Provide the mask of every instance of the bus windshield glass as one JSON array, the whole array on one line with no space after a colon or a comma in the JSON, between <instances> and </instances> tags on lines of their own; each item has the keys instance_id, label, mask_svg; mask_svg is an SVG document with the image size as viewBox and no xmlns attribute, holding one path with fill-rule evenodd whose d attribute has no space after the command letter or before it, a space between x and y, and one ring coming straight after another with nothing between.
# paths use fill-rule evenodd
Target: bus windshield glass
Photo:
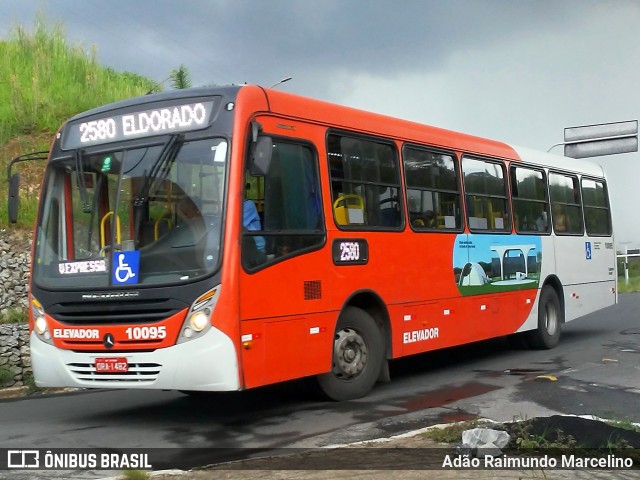
<instances>
[{"instance_id":1,"label":"bus windshield glass","mask_svg":"<svg viewBox=\"0 0 640 480\"><path fill-rule=\"evenodd\" d=\"M219 262L227 150L227 142L219 138L186 142L177 134L170 137L165 144L127 149L119 148L93 154L79 150L69 157L51 160L45 177L42 207L35 250L34 281L45 288L74 287L80 288L168 284L187 281L214 272Z\"/></svg>"}]
</instances>

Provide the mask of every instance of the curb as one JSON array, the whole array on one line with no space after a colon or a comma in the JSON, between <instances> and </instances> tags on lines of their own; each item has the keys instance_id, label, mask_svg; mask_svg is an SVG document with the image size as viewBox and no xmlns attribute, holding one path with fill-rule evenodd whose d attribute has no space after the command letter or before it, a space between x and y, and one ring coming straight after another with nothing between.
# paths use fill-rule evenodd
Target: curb
<instances>
[{"instance_id":1,"label":"curb","mask_svg":"<svg viewBox=\"0 0 640 480\"><path fill-rule=\"evenodd\" d=\"M9 387L0 389L0 399L9 398L13 398L25 396L29 390L29 387L25 386L18 387Z\"/></svg>"},{"instance_id":2,"label":"curb","mask_svg":"<svg viewBox=\"0 0 640 480\"><path fill-rule=\"evenodd\" d=\"M25 386L20 386L18 387L9 387L0 389L0 400L4 399L25 398L31 398L40 397L46 395L51 395L74 392L82 390L81 388L70 387L50 388L42 388L33 390L33 387Z\"/></svg>"}]
</instances>

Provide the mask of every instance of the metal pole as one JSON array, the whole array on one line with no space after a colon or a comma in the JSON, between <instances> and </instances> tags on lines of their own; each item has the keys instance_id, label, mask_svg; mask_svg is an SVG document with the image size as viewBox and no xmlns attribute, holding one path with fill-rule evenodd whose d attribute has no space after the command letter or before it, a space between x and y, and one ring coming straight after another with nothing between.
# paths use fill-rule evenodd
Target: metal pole
<instances>
[{"instance_id":1,"label":"metal pole","mask_svg":"<svg viewBox=\"0 0 640 480\"><path fill-rule=\"evenodd\" d=\"M273 88L281 84L289 81L292 80L293 77L286 77L272 85L268 88Z\"/></svg>"},{"instance_id":2,"label":"metal pole","mask_svg":"<svg viewBox=\"0 0 640 480\"><path fill-rule=\"evenodd\" d=\"M625 276L625 283L628 287L629 282L629 278L628 259L628 245L625 245L625 260L624 264Z\"/></svg>"}]
</instances>

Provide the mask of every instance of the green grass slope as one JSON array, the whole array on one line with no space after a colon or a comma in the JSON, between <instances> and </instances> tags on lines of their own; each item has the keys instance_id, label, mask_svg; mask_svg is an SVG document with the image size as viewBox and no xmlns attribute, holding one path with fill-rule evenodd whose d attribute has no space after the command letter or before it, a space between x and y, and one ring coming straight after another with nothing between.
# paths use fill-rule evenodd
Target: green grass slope
<instances>
[{"instance_id":1,"label":"green grass slope","mask_svg":"<svg viewBox=\"0 0 640 480\"><path fill-rule=\"evenodd\" d=\"M11 157L37 150L47 150L56 131L65 120L78 113L104 104L144 94L156 85L152 80L131 72L119 72L100 66L96 60L97 48L86 49L79 45L69 45L60 26L49 27L40 16L30 31L19 25L15 27L6 39L0 39L0 227L8 227L6 166ZM38 194L43 170L42 165L30 165L20 164L19 169L22 174L21 204L18 227L30 228L34 221Z\"/></svg>"}]
</instances>

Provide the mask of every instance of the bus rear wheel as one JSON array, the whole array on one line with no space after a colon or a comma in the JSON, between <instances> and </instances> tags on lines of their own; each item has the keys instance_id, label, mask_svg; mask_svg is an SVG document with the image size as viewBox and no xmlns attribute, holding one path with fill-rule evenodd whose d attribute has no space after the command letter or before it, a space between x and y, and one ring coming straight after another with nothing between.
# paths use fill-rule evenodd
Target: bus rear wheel
<instances>
[{"instance_id":1,"label":"bus rear wheel","mask_svg":"<svg viewBox=\"0 0 640 480\"><path fill-rule=\"evenodd\" d=\"M380 330L371 316L362 309L354 307L347 307L340 316L336 329L333 346L332 371L317 377L317 383L324 395L333 400L340 401L355 399L364 396L372 389L380 375L383 364L383 342Z\"/></svg>"},{"instance_id":2,"label":"bus rear wheel","mask_svg":"<svg viewBox=\"0 0 640 480\"><path fill-rule=\"evenodd\" d=\"M550 349L555 347L559 343L561 332L561 327L563 316L560 302L557 293L553 288L546 286L541 291L538 308L538 325L537 329L528 332L527 340L532 348L541 349Z\"/></svg>"}]
</instances>

